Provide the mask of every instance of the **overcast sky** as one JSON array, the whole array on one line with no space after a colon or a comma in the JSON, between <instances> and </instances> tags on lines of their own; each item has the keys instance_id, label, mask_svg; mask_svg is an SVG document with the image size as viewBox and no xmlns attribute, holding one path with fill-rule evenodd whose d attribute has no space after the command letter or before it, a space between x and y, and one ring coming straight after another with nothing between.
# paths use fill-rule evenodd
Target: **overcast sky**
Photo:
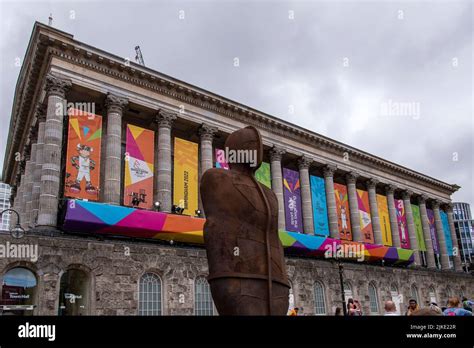
<instances>
[{"instance_id":1,"label":"overcast sky","mask_svg":"<svg viewBox=\"0 0 474 348\"><path fill-rule=\"evenodd\" d=\"M1 89L0 144L2 167L15 84L20 68L15 65L15 60L24 56L34 21L47 23L49 14L53 14L53 26L74 35L76 39L120 56L135 58L134 47L140 45L148 67L193 84L275 116L449 183L455 183L463 187L452 198L474 204L473 174L474 170L473 57L473 7L471 1L278 1L127 1L33 2L0 0ZM396 109L401 106L411 106L408 115Z\"/></svg>"}]
</instances>

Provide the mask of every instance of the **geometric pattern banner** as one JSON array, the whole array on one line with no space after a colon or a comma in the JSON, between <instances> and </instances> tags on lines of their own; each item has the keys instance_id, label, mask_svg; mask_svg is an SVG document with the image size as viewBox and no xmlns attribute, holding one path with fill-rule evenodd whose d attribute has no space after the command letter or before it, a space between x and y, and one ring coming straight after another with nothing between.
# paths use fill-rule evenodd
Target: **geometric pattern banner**
<instances>
[{"instance_id":1,"label":"geometric pattern banner","mask_svg":"<svg viewBox=\"0 0 474 348\"><path fill-rule=\"evenodd\" d=\"M434 211L431 209L427 209L427 214L430 231L430 235L431 237L434 254L439 255L440 253L439 242L437 237L437 233L435 221Z\"/></svg>"},{"instance_id":2,"label":"geometric pattern banner","mask_svg":"<svg viewBox=\"0 0 474 348\"><path fill-rule=\"evenodd\" d=\"M301 192L300 183L299 172L285 168L283 168L283 180L284 196L285 216L286 230L293 232L303 232L302 218L301 197Z\"/></svg>"},{"instance_id":3,"label":"geometric pattern banner","mask_svg":"<svg viewBox=\"0 0 474 348\"><path fill-rule=\"evenodd\" d=\"M153 204L154 155L154 131L128 124L126 130L125 168L124 193L123 199L124 205L131 206L133 201L137 202L139 208L151 208Z\"/></svg>"},{"instance_id":4,"label":"geometric pattern banner","mask_svg":"<svg viewBox=\"0 0 474 348\"><path fill-rule=\"evenodd\" d=\"M420 210L419 206L412 204L412 208L414 223L415 225L416 237L418 245L418 249L421 251L426 251L426 247L424 238L423 233Z\"/></svg>"},{"instance_id":5,"label":"geometric pattern banner","mask_svg":"<svg viewBox=\"0 0 474 348\"><path fill-rule=\"evenodd\" d=\"M395 199L396 212L399 232L400 241L401 247L406 249L410 249L410 242L408 232L406 216L404 204L404 201L400 199Z\"/></svg>"},{"instance_id":6,"label":"geometric pattern banner","mask_svg":"<svg viewBox=\"0 0 474 348\"><path fill-rule=\"evenodd\" d=\"M182 139L175 137L174 142L174 181L173 204L185 209L184 210L183 214L195 216L198 208L198 144Z\"/></svg>"},{"instance_id":7,"label":"geometric pattern banner","mask_svg":"<svg viewBox=\"0 0 474 348\"><path fill-rule=\"evenodd\" d=\"M203 230L205 219L181 215L164 213L160 212L79 200L66 200L65 216L62 227L66 232L79 233L86 231L98 235L112 235L146 239L150 238L184 243L203 244ZM387 264L411 264L414 259L414 252L410 250L379 245L337 240L323 236L309 235L285 231L279 231L280 240L287 254L309 257L323 257L328 247L336 247L342 244L349 244L361 248L364 252L364 261L378 261L383 260Z\"/></svg>"},{"instance_id":8,"label":"geometric pattern banner","mask_svg":"<svg viewBox=\"0 0 474 348\"><path fill-rule=\"evenodd\" d=\"M324 179L318 176L310 175L310 183L312 199L312 204L314 225L314 229L315 235L329 236L329 228L328 215L326 195L325 187L325 183Z\"/></svg>"},{"instance_id":9,"label":"geometric pattern banner","mask_svg":"<svg viewBox=\"0 0 474 348\"><path fill-rule=\"evenodd\" d=\"M363 236L363 241L367 243L374 243L374 238L371 217L369 203L369 199L368 192L363 190L357 189L357 195L358 205L360 224L360 229Z\"/></svg>"},{"instance_id":10,"label":"geometric pattern banner","mask_svg":"<svg viewBox=\"0 0 474 348\"><path fill-rule=\"evenodd\" d=\"M383 195L377 194L377 203L380 223L382 236L382 243L387 246L392 246L392 240L390 220L388 206L387 197Z\"/></svg>"},{"instance_id":11,"label":"geometric pattern banner","mask_svg":"<svg viewBox=\"0 0 474 348\"><path fill-rule=\"evenodd\" d=\"M453 245L451 237L450 228L447 215L443 210L440 210L440 215L443 228L444 236L445 236L446 246L448 256L453 256Z\"/></svg>"},{"instance_id":12,"label":"geometric pattern banner","mask_svg":"<svg viewBox=\"0 0 474 348\"><path fill-rule=\"evenodd\" d=\"M69 122L67 144L65 184L64 189L64 195L67 197L84 199L97 201L99 199L100 173L101 142L102 128L102 117L97 115L88 113L77 109L70 108L68 112Z\"/></svg>"},{"instance_id":13,"label":"geometric pattern banner","mask_svg":"<svg viewBox=\"0 0 474 348\"><path fill-rule=\"evenodd\" d=\"M270 189L272 188L271 183L271 175L270 164L266 162L262 162L260 167L255 171L255 178L261 183Z\"/></svg>"},{"instance_id":14,"label":"geometric pattern banner","mask_svg":"<svg viewBox=\"0 0 474 348\"><path fill-rule=\"evenodd\" d=\"M345 185L334 183L334 191L336 202L336 208L338 220L338 225L339 229L340 239L345 240L352 240L350 217L348 198L347 188Z\"/></svg>"}]
</instances>

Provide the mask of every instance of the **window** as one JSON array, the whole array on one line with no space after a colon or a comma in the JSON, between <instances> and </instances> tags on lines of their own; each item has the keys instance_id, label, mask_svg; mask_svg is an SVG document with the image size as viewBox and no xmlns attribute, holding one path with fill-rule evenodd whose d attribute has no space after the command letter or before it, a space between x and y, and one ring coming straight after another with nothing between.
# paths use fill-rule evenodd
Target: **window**
<instances>
[{"instance_id":1,"label":"window","mask_svg":"<svg viewBox=\"0 0 474 348\"><path fill-rule=\"evenodd\" d=\"M35 274L26 268L21 267L17 267L9 270L3 277L2 294L0 304L3 308L3 315L33 315L33 311L35 306L36 297L37 281ZM16 306L13 308L9 310L9 306Z\"/></svg>"},{"instance_id":2,"label":"window","mask_svg":"<svg viewBox=\"0 0 474 348\"><path fill-rule=\"evenodd\" d=\"M314 285L314 290L315 310L315 314L318 315L325 315L326 313L325 295L324 291L324 287L322 283L318 281L316 281Z\"/></svg>"},{"instance_id":3,"label":"window","mask_svg":"<svg viewBox=\"0 0 474 348\"><path fill-rule=\"evenodd\" d=\"M58 315L62 316L71 315L85 315L89 314L89 301L90 283L88 274L82 270L72 269L63 274L60 281L60 291Z\"/></svg>"},{"instance_id":4,"label":"window","mask_svg":"<svg viewBox=\"0 0 474 348\"><path fill-rule=\"evenodd\" d=\"M435 290L433 286L432 285L429 289L429 299L430 303L432 302L437 303L436 294Z\"/></svg>"},{"instance_id":5,"label":"window","mask_svg":"<svg viewBox=\"0 0 474 348\"><path fill-rule=\"evenodd\" d=\"M377 294L377 290L374 284L372 283L370 283L368 289L369 298L370 304L370 312L373 313L379 313L379 307Z\"/></svg>"},{"instance_id":6,"label":"window","mask_svg":"<svg viewBox=\"0 0 474 348\"><path fill-rule=\"evenodd\" d=\"M390 294L391 296L392 301L394 302L398 313L401 314L401 304L402 300L400 296L399 295L398 288L395 284L391 284Z\"/></svg>"},{"instance_id":7,"label":"window","mask_svg":"<svg viewBox=\"0 0 474 348\"><path fill-rule=\"evenodd\" d=\"M453 292L450 286L447 286L446 291L446 295L448 299L452 297L453 296Z\"/></svg>"},{"instance_id":8,"label":"window","mask_svg":"<svg viewBox=\"0 0 474 348\"><path fill-rule=\"evenodd\" d=\"M289 282L290 286L289 293L289 306L288 311L289 311L295 308L295 300L294 295L292 282L290 280Z\"/></svg>"},{"instance_id":9,"label":"window","mask_svg":"<svg viewBox=\"0 0 474 348\"><path fill-rule=\"evenodd\" d=\"M210 286L205 277L201 276L195 279L195 316L210 316L214 315L214 309L213 302L210 290Z\"/></svg>"},{"instance_id":10,"label":"window","mask_svg":"<svg viewBox=\"0 0 474 348\"><path fill-rule=\"evenodd\" d=\"M421 304L420 303L418 295L418 290L416 286L416 285L413 284L411 287L411 298L415 300L416 300L417 304Z\"/></svg>"},{"instance_id":11,"label":"window","mask_svg":"<svg viewBox=\"0 0 474 348\"><path fill-rule=\"evenodd\" d=\"M139 315L150 316L162 315L162 288L161 279L156 275L152 273L146 273L141 277L139 287L139 307L138 311Z\"/></svg>"}]
</instances>

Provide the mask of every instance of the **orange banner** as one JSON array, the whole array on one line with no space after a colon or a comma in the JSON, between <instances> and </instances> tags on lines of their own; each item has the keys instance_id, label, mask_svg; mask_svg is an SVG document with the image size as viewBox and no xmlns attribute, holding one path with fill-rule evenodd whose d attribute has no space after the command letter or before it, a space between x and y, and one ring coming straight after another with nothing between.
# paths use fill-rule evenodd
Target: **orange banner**
<instances>
[{"instance_id":1,"label":"orange banner","mask_svg":"<svg viewBox=\"0 0 474 348\"><path fill-rule=\"evenodd\" d=\"M69 118L67 149L66 171L65 180L64 195L68 197L91 200L95 201L99 200L100 170L101 141L102 131L102 116L71 108L68 112Z\"/></svg>"},{"instance_id":2,"label":"orange banner","mask_svg":"<svg viewBox=\"0 0 474 348\"><path fill-rule=\"evenodd\" d=\"M154 131L129 124L128 123L126 133L125 168L124 193L124 205L150 209L153 205L153 191L154 169Z\"/></svg>"}]
</instances>

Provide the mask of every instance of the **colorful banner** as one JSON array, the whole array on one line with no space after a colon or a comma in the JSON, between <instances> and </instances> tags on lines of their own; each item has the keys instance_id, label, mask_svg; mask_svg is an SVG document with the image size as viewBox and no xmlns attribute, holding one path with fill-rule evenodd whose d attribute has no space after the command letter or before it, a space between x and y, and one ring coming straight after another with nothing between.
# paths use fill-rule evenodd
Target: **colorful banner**
<instances>
[{"instance_id":1,"label":"colorful banner","mask_svg":"<svg viewBox=\"0 0 474 348\"><path fill-rule=\"evenodd\" d=\"M256 179L261 183L271 189L271 175L270 164L265 162L262 162L261 166L256 170L255 175Z\"/></svg>"},{"instance_id":2,"label":"colorful banner","mask_svg":"<svg viewBox=\"0 0 474 348\"><path fill-rule=\"evenodd\" d=\"M349 208L347 188L345 185L334 183L334 192L336 200L336 205L338 220L339 231L340 235L340 239L345 240L352 240L351 226L350 221L350 212Z\"/></svg>"},{"instance_id":3,"label":"colorful banner","mask_svg":"<svg viewBox=\"0 0 474 348\"><path fill-rule=\"evenodd\" d=\"M303 233L302 217L301 198L301 191L300 184L299 173L300 172L284 168L283 169L283 176L284 196L285 212L286 230L292 232L296 232Z\"/></svg>"},{"instance_id":4,"label":"colorful banner","mask_svg":"<svg viewBox=\"0 0 474 348\"><path fill-rule=\"evenodd\" d=\"M422 224L421 219L421 215L419 206L413 204L411 205L412 209L412 212L414 221L416 236L419 251L426 251L426 247L423 232Z\"/></svg>"},{"instance_id":5,"label":"colorful banner","mask_svg":"<svg viewBox=\"0 0 474 348\"><path fill-rule=\"evenodd\" d=\"M436 229L434 213L433 210L427 208L427 214L430 231L430 234L432 242L433 249L435 254L439 255L440 253L439 252L440 248L439 247L439 243L437 237L437 233Z\"/></svg>"},{"instance_id":6,"label":"colorful banner","mask_svg":"<svg viewBox=\"0 0 474 348\"><path fill-rule=\"evenodd\" d=\"M134 238L150 238L184 243L203 244L203 230L205 219L120 206L84 201L76 201L70 199L66 201L63 228L66 232L89 233L107 235L127 236ZM363 252L364 260L368 262L384 260L385 264L411 264L414 260L414 252L410 250L380 245L351 242L319 236L283 231L279 231L279 237L286 254L315 258L316 257L323 258L327 255L328 249L337 250L343 250L343 248ZM223 225L225 229L225 221Z\"/></svg>"},{"instance_id":7,"label":"colorful banner","mask_svg":"<svg viewBox=\"0 0 474 348\"><path fill-rule=\"evenodd\" d=\"M179 138L175 138L174 145L174 189L173 204L185 209L184 210L183 214L195 216L195 212L198 208L198 144Z\"/></svg>"},{"instance_id":8,"label":"colorful banner","mask_svg":"<svg viewBox=\"0 0 474 348\"><path fill-rule=\"evenodd\" d=\"M124 183L124 192L123 201L125 206L132 206L150 209L153 205L153 189L154 167L154 131L128 124L126 130L125 168Z\"/></svg>"},{"instance_id":9,"label":"colorful banner","mask_svg":"<svg viewBox=\"0 0 474 348\"><path fill-rule=\"evenodd\" d=\"M374 243L374 237L372 224L370 211L369 200L368 192L363 190L357 189L357 194L359 214L361 232L363 236L363 241L367 243Z\"/></svg>"},{"instance_id":10,"label":"colorful banner","mask_svg":"<svg viewBox=\"0 0 474 348\"><path fill-rule=\"evenodd\" d=\"M310 182L312 202L314 229L315 235L328 236L330 235L329 228L328 215L326 194L325 187L325 182L323 178L316 176L310 175Z\"/></svg>"},{"instance_id":11,"label":"colorful banner","mask_svg":"<svg viewBox=\"0 0 474 348\"><path fill-rule=\"evenodd\" d=\"M387 197L383 195L377 194L377 202L379 217L382 236L382 243L387 246L393 246L391 231L390 218L389 214Z\"/></svg>"},{"instance_id":12,"label":"colorful banner","mask_svg":"<svg viewBox=\"0 0 474 348\"><path fill-rule=\"evenodd\" d=\"M102 117L72 108L68 110L69 120L67 146L65 182L64 191L64 195L68 197L91 200L95 201L99 200L101 144L102 126Z\"/></svg>"},{"instance_id":13,"label":"colorful banner","mask_svg":"<svg viewBox=\"0 0 474 348\"><path fill-rule=\"evenodd\" d=\"M219 168L227 170L230 169L229 166L229 165L225 160L225 151L221 149L215 149L215 153L216 163L215 161L216 168Z\"/></svg>"},{"instance_id":14,"label":"colorful banner","mask_svg":"<svg viewBox=\"0 0 474 348\"><path fill-rule=\"evenodd\" d=\"M407 225L406 215L405 212L404 201L400 199L395 199L396 212L400 239L401 247L406 249L410 249L410 243Z\"/></svg>"},{"instance_id":15,"label":"colorful banner","mask_svg":"<svg viewBox=\"0 0 474 348\"><path fill-rule=\"evenodd\" d=\"M448 220L447 214L442 210L440 210L440 215L443 228L443 232L445 237L446 247L448 256L453 256L453 247L450 230L450 226Z\"/></svg>"}]
</instances>

